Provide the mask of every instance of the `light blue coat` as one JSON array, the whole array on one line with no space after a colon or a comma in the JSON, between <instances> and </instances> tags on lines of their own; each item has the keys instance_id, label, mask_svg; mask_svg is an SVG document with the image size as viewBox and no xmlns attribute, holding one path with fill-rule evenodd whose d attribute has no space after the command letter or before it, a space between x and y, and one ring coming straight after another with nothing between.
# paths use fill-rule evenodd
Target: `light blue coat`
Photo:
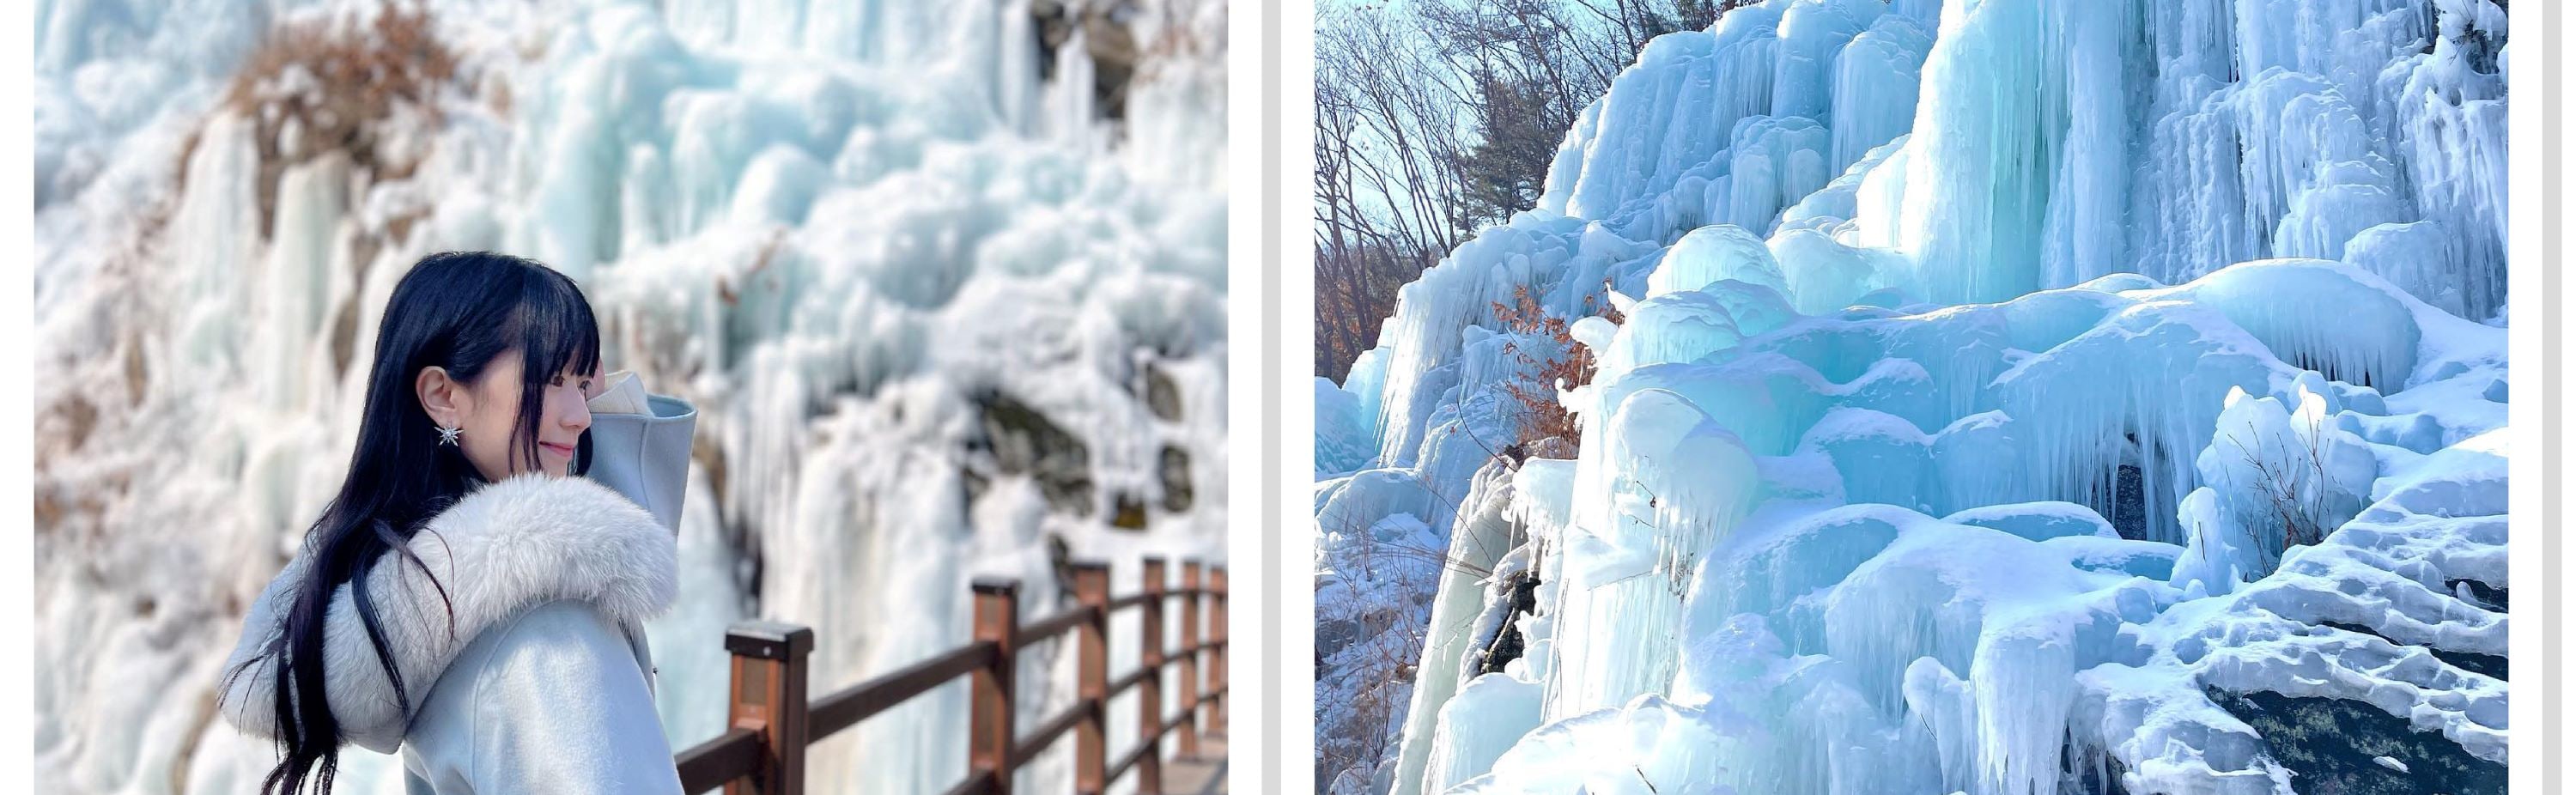
<instances>
[{"instance_id":1,"label":"light blue coat","mask_svg":"<svg viewBox=\"0 0 2576 795\"><path fill-rule=\"evenodd\" d=\"M389 557L366 581L411 703L398 699L356 617L347 585L335 593L326 619L323 653L327 692L344 741L403 758L410 792L449 795L504 793L679 793L673 758L653 703L653 671L641 625L669 606L677 590L673 534L635 504L594 482L531 475L489 485L463 498L416 533L409 545L447 593L444 601L418 566ZM301 557L291 562L253 606L227 672L222 707L227 720L249 734L275 736L273 660L281 652L277 622L305 565Z\"/></svg>"},{"instance_id":2,"label":"light blue coat","mask_svg":"<svg viewBox=\"0 0 2576 795\"><path fill-rule=\"evenodd\" d=\"M546 603L481 633L447 668L412 721L401 748L410 792L416 795L522 792L543 793L678 793L679 783L652 698L650 660L640 633L629 635L586 603L566 600Z\"/></svg>"}]
</instances>

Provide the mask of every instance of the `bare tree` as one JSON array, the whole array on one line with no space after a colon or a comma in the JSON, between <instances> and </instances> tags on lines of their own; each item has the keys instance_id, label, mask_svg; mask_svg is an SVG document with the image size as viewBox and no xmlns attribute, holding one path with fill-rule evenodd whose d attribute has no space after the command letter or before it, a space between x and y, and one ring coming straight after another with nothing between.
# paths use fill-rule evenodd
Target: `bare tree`
<instances>
[{"instance_id":1,"label":"bare tree","mask_svg":"<svg viewBox=\"0 0 2576 795\"><path fill-rule=\"evenodd\" d=\"M1318 375L1342 379L1358 354L1375 345L1378 324L1393 312L1396 289L1481 229L1535 206L1563 135L1654 36L1706 26L1740 0L1413 0L1405 3L1319 9L1316 44L1316 234Z\"/></svg>"},{"instance_id":2,"label":"bare tree","mask_svg":"<svg viewBox=\"0 0 2576 795\"><path fill-rule=\"evenodd\" d=\"M1343 10L1322 15L1317 38L1316 127L1316 231L1318 374L1340 378L1359 353L1374 345L1378 323L1392 313L1396 289L1464 239L1470 227L1457 198L1463 193L1453 164L1467 143L1455 97L1433 82L1439 66L1419 32L1403 24L1410 16L1380 7Z\"/></svg>"}]
</instances>

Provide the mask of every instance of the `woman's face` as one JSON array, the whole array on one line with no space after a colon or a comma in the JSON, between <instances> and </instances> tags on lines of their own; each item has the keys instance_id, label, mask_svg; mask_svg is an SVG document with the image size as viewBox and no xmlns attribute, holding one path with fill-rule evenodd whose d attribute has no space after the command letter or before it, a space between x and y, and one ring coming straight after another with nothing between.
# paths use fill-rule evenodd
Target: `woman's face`
<instances>
[{"instance_id":1,"label":"woman's face","mask_svg":"<svg viewBox=\"0 0 2576 795\"><path fill-rule=\"evenodd\" d=\"M488 482L537 470L558 478L568 474L579 438L592 421L586 402L596 395L597 373L561 372L550 379L542 392L543 404L536 429L536 462L527 461L518 437L519 404L522 393L524 357L514 350L495 357L472 384L455 381L440 368L425 368L419 378L423 407L439 425L462 429L456 442L465 457Z\"/></svg>"}]
</instances>

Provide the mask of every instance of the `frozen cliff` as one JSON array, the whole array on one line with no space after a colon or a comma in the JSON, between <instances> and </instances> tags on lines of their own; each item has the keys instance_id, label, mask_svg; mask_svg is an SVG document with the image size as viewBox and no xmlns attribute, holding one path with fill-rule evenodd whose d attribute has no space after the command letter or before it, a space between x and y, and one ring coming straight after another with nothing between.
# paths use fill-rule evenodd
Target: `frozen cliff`
<instances>
[{"instance_id":1,"label":"frozen cliff","mask_svg":"<svg viewBox=\"0 0 2576 795\"><path fill-rule=\"evenodd\" d=\"M1065 558L1113 559L1119 591L1133 590L1139 554L1222 558L1225 472L1223 5L995 0L966 3L435 3L63 0L36 4L35 17L37 790L49 792L247 792L274 757L212 718L213 684L247 602L294 549L344 467L376 316L405 266L433 250L488 248L536 257L580 280L602 318L609 367L638 370L653 389L693 400L702 413L682 538L682 604L651 629L664 719L676 748L715 735L724 713L723 625L750 615L814 625L817 694L965 642L969 577L992 573L1026 580L1023 610L1045 612L1071 597L1056 575ZM811 775L823 792L935 792L964 774L962 683L819 746ZM1070 700L1071 660L1041 647L1023 679L1032 716ZM399 792L397 761L353 749L344 758L341 792ZM1071 775L1063 761L1043 758L1026 774L1039 782Z\"/></svg>"},{"instance_id":2,"label":"frozen cliff","mask_svg":"<svg viewBox=\"0 0 2576 795\"><path fill-rule=\"evenodd\" d=\"M1319 704L1398 687L1383 724L1325 715L1326 746L1381 728L1383 752L1322 775L1334 792L2195 793L2502 791L2507 702L2505 108L2509 53L2504 7L2481 0L2107 2L1775 0L1728 11L1709 30L1658 37L1566 134L1538 207L1484 232L1420 275L1344 383L1318 382L1318 599L1331 613L1408 619L1322 625ZM1587 383L1536 384L1580 422L1574 438L1531 438L1531 351L1568 356L1570 348L1497 319L1523 290L1559 319L1596 366ZM1371 644L1421 649L1407 665L1369 668Z\"/></svg>"}]
</instances>

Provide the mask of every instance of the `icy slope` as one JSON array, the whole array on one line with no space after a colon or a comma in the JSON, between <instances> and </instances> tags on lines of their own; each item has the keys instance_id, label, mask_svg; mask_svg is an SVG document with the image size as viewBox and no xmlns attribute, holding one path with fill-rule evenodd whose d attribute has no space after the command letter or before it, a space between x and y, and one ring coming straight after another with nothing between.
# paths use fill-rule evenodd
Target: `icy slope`
<instances>
[{"instance_id":1,"label":"icy slope","mask_svg":"<svg viewBox=\"0 0 2576 795\"><path fill-rule=\"evenodd\" d=\"M2468 792L2500 787L2505 724L2503 146L2505 14L2487 2L1893 3L1778 0L1729 11L1710 30L1657 38L1566 136L1540 207L1483 232L1405 288L1384 333L1343 385L1319 384L1319 524L1360 528L1404 512L1449 539L1510 549L1423 596L1425 650L1413 674L1402 736L1329 780L1336 791L1974 793L2287 791L2308 780L2386 787L2392 767L2343 760L2365 746ZM1526 288L1598 358L1598 371L1560 396L1580 420L1580 439L1532 440L1507 385L1528 375L1509 352L1539 346L1494 316ZM2347 705L2389 719L2322 740L2270 729ZM1319 583L1341 576L1328 546Z\"/></svg>"},{"instance_id":2,"label":"icy slope","mask_svg":"<svg viewBox=\"0 0 2576 795\"><path fill-rule=\"evenodd\" d=\"M378 310L406 264L433 250L487 247L535 255L582 281L603 321L609 361L699 405L702 420L682 543L684 604L652 628L663 716L676 746L712 736L722 721L724 623L753 614L814 625L818 693L964 642L968 577L1020 576L1030 611L1057 605L1061 557L1110 558L1123 592L1142 553L1221 559L1224 504L1222 6L1167 4L1121 19L1145 52L1115 125L1095 115L1090 56L1080 42L1044 50L1029 4L578 4L431 4L425 32L452 68L381 109L313 62L268 57L262 37L393 55L372 3L206 3L157 10L87 2L39 6L38 207L38 781L45 792L245 791L272 756L211 719L211 687L244 605L293 548L339 475ZM812 775L824 791L935 792L964 772L961 686L874 721L816 751ZM1069 661L1040 648L1025 677L1033 715L1071 699ZM351 752L341 791L398 791L393 759ZM1070 775L1061 760L1043 757L1027 774L1034 783Z\"/></svg>"}]
</instances>

